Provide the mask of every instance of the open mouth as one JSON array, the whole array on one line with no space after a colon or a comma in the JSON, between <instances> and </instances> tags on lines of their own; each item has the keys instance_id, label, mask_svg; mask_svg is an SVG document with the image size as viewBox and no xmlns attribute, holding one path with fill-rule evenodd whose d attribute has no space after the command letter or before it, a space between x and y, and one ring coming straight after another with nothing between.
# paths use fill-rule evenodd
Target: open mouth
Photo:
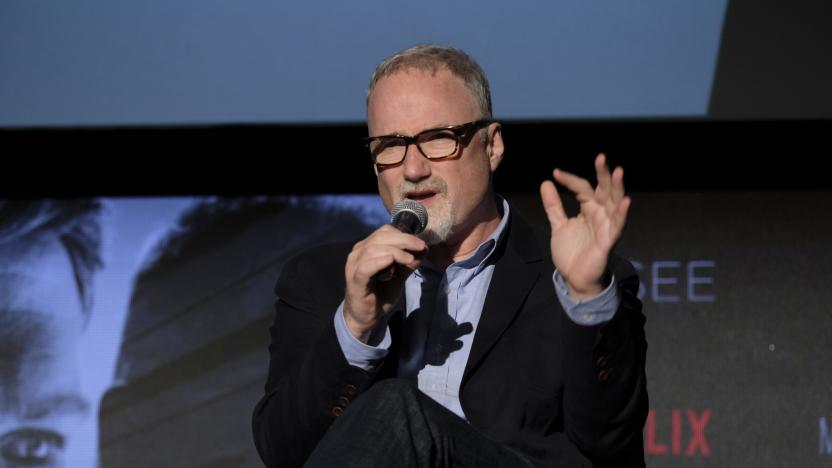
<instances>
[{"instance_id":1,"label":"open mouth","mask_svg":"<svg viewBox=\"0 0 832 468\"><path fill-rule=\"evenodd\" d=\"M429 204L435 197L436 193L432 191L418 191L416 192L407 192L404 197L406 198L417 201L424 204L426 203Z\"/></svg>"}]
</instances>

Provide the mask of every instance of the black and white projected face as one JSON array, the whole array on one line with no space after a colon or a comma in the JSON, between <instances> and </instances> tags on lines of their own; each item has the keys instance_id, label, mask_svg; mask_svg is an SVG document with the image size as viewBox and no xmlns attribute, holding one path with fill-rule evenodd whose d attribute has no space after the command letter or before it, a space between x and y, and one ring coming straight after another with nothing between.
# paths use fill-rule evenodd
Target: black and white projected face
<instances>
[{"instance_id":1,"label":"black and white projected face","mask_svg":"<svg viewBox=\"0 0 832 468\"><path fill-rule=\"evenodd\" d=\"M62 466L83 468L97 466L97 418L94 412L96 396L84 392L81 385L78 346L84 327L84 316L70 258L55 236L51 241L35 246L7 246L0 250L0 331L0 467L53 467Z\"/></svg>"}]
</instances>

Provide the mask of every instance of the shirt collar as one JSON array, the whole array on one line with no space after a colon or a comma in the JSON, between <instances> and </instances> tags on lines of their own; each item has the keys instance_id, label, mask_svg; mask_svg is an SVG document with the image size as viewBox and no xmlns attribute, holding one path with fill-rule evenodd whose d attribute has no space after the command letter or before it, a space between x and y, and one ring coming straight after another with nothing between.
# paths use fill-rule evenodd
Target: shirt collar
<instances>
[{"instance_id":1,"label":"shirt collar","mask_svg":"<svg viewBox=\"0 0 832 468\"><path fill-rule=\"evenodd\" d=\"M499 195L495 195L501 216L500 222L496 228L486 240L482 242L472 254L464 259L449 265L448 269L454 267L462 269L475 269L474 274L478 273L486 266L488 261L495 251L498 244L504 240L506 228L510 214L510 210L509 205L505 199ZM424 266L419 268L415 273L421 277L427 271L435 272L436 270L426 261Z\"/></svg>"}]
</instances>

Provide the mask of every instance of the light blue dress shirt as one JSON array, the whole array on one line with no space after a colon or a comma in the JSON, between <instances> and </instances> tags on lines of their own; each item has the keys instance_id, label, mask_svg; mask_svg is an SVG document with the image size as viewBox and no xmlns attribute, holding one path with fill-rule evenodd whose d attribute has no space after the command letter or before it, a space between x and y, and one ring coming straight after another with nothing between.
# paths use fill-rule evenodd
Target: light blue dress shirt
<instances>
[{"instance_id":1,"label":"light blue dress shirt","mask_svg":"<svg viewBox=\"0 0 832 468\"><path fill-rule=\"evenodd\" d=\"M459 399L460 384L493 273L496 259L492 257L498 243L502 242L510 214L508 202L501 199L503 216L497 228L469 257L449 265L443 273L426 262L409 276L405 283L405 293L407 324L402 335L399 377L415 380L420 390L459 416L465 418ZM553 283L558 299L569 318L577 324L591 326L612 319L620 303L614 277L609 286L596 297L583 301L577 301L568 296L566 283L558 271L553 274ZM367 345L351 335L344 319L342 302L334 316L336 335L347 360L351 365L373 371L386 356L391 342L389 328L385 329L383 337L373 337Z\"/></svg>"}]
</instances>

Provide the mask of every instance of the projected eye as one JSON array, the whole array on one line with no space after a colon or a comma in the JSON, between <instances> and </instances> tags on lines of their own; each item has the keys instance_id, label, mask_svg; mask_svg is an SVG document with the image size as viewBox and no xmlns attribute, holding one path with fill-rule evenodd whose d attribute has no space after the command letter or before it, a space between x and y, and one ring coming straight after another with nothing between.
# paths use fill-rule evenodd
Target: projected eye
<instances>
[{"instance_id":1,"label":"projected eye","mask_svg":"<svg viewBox=\"0 0 832 468\"><path fill-rule=\"evenodd\" d=\"M5 466L16 467L41 467L56 466L64 447L64 436L48 430L26 428L7 433L0 437L0 455Z\"/></svg>"}]
</instances>

